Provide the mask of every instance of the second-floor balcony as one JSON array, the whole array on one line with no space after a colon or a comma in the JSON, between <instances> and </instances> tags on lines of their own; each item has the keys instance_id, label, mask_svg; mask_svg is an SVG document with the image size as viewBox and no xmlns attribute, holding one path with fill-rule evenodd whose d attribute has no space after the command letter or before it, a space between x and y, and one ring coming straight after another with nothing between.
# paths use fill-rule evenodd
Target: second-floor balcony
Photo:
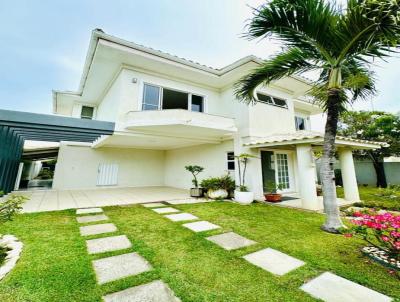
<instances>
[{"instance_id":1,"label":"second-floor balcony","mask_svg":"<svg viewBox=\"0 0 400 302\"><path fill-rule=\"evenodd\" d=\"M168 109L166 110L157 110L131 111L126 114L121 130L126 130L145 132L156 134L184 137L197 137L217 139L227 138L237 131L234 120L235 119L226 117L181 109Z\"/></svg>"}]
</instances>

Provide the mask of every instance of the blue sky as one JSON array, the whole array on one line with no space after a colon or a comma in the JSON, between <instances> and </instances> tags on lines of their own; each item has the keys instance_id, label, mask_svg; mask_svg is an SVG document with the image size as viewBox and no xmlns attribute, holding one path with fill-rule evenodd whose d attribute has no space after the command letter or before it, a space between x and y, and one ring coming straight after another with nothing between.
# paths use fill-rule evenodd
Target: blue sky
<instances>
[{"instance_id":1,"label":"blue sky","mask_svg":"<svg viewBox=\"0 0 400 302\"><path fill-rule=\"evenodd\" d=\"M92 28L101 28L107 33L147 46L158 49L214 67L221 67L249 54L253 54L266 58L280 48L278 44L268 41L258 42L245 40L239 36L244 30L245 21L251 16L251 10L248 6L256 6L263 2L259 0L154 0L138 1L106 0L31 1L9 1L1 0L0 5L0 108L45 113L51 113L52 89L77 90ZM391 58L388 63L381 63L375 69L377 73L379 95L373 100L374 108L395 112L400 111L400 95L397 91L396 87L400 73L400 58ZM355 109L371 109L370 102L355 105Z\"/></svg>"}]
</instances>

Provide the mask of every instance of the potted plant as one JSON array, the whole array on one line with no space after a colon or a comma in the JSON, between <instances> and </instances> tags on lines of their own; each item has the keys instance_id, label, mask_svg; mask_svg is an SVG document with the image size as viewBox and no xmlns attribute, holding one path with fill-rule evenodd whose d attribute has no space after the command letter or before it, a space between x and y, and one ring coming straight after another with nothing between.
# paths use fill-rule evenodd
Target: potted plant
<instances>
[{"instance_id":1,"label":"potted plant","mask_svg":"<svg viewBox=\"0 0 400 302\"><path fill-rule=\"evenodd\" d=\"M266 201L271 202L281 202L282 200L282 196L279 192L278 194L278 190L282 190L283 187L282 184L277 184L274 182L271 182L267 183L267 192L270 192L265 194L264 193L265 199Z\"/></svg>"},{"instance_id":2,"label":"potted plant","mask_svg":"<svg viewBox=\"0 0 400 302\"><path fill-rule=\"evenodd\" d=\"M209 178L202 180L201 185L206 192L208 197L214 199L223 199L228 197L230 191L234 190L235 186L234 180L228 175L224 175L226 176L219 177L215 177Z\"/></svg>"},{"instance_id":3,"label":"potted plant","mask_svg":"<svg viewBox=\"0 0 400 302\"><path fill-rule=\"evenodd\" d=\"M249 191L246 185L245 184L245 179L247 164L250 158L254 158L255 156L245 153L243 153L236 157L238 165L239 183L239 185L235 191L234 194L234 199L239 203L244 205L248 205L254 201L254 193ZM242 166L243 168L243 174L242 171Z\"/></svg>"},{"instance_id":4,"label":"potted plant","mask_svg":"<svg viewBox=\"0 0 400 302\"><path fill-rule=\"evenodd\" d=\"M203 167L196 165L187 165L189 166L185 166L185 169L190 172L193 176L192 182L194 186L194 188L191 188L190 191L190 196L193 197L202 197L204 193L202 188L198 186L198 182L197 175L203 171L204 169Z\"/></svg>"}]
</instances>

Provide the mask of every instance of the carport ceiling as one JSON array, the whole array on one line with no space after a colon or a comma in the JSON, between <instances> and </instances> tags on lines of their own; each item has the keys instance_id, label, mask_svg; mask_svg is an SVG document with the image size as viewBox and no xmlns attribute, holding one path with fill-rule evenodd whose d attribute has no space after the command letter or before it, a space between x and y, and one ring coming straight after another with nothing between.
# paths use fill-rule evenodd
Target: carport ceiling
<instances>
[{"instance_id":1,"label":"carport ceiling","mask_svg":"<svg viewBox=\"0 0 400 302\"><path fill-rule=\"evenodd\" d=\"M114 131L114 123L110 122L59 116L6 110L0 110L0 131L6 127L16 135L26 140L43 141L55 142L64 141L92 142L102 135L111 135Z\"/></svg>"}]
</instances>

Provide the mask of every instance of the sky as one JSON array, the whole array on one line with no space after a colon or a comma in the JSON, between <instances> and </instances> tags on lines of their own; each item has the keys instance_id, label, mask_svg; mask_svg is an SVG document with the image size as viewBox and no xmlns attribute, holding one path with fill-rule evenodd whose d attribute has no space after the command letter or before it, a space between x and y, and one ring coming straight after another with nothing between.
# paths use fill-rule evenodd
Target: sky
<instances>
[{"instance_id":1,"label":"sky","mask_svg":"<svg viewBox=\"0 0 400 302\"><path fill-rule=\"evenodd\" d=\"M251 7L256 7L265 1L258 0L148 0L144 1L140 0L76 0L60 1L39 0L15 1L0 0L0 108L5 109L44 113L52 113L52 90L77 90L92 30L99 27L107 33L115 36L214 67L223 67L244 56L253 54L262 58L267 58L280 49L280 45L272 41L248 41L241 36L245 30L245 25L252 13ZM370 102L357 103L353 109L371 109L400 112L400 95L397 91L400 73L400 58L396 57L376 66L378 95Z\"/></svg>"}]
</instances>

